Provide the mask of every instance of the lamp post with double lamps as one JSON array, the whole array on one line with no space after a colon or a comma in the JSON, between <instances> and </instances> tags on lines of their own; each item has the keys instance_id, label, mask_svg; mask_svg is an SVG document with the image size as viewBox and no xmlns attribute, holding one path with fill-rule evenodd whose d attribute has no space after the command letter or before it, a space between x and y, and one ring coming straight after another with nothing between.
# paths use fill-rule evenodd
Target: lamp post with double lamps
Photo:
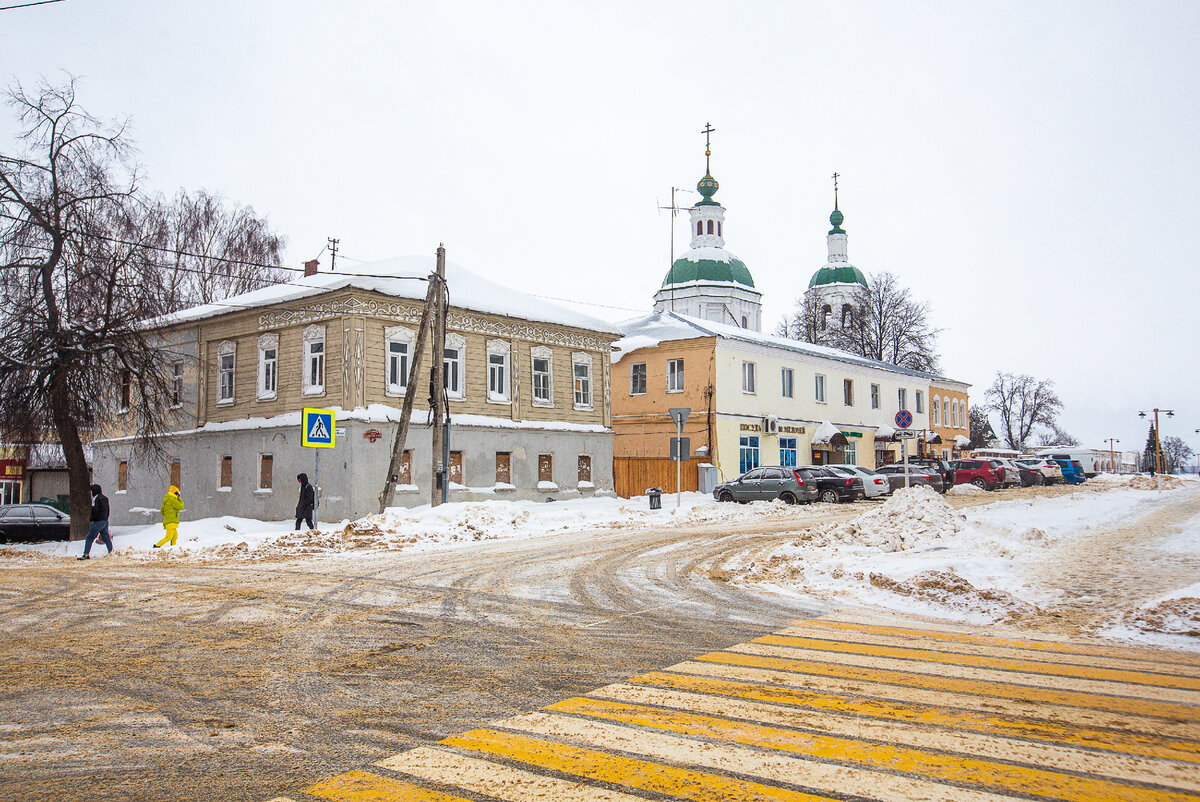
<instances>
[{"instance_id":1,"label":"lamp post with double lamps","mask_svg":"<svg viewBox=\"0 0 1200 802\"><path fill-rule=\"evenodd\" d=\"M1150 414L1153 414L1154 419L1155 443L1155 458L1157 482L1157 489L1160 494L1162 490L1162 470L1161 437L1159 419L1160 412L1164 413L1169 417L1173 417L1175 411L1164 409L1154 408L1151 413L1144 411L1139 411L1139 417L1145 419Z\"/></svg>"},{"instance_id":2,"label":"lamp post with double lamps","mask_svg":"<svg viewBox=\"0 0 1200 802\"><path fill-rule=\"evenodd\" d=\"M1120 472L1115 461L1115 457L1114 444L1120 442L1120 439L1110 437L1106 439L1110 446L1110 470L1115 474L1119 474Z\"/></svg>"}]
</instances>

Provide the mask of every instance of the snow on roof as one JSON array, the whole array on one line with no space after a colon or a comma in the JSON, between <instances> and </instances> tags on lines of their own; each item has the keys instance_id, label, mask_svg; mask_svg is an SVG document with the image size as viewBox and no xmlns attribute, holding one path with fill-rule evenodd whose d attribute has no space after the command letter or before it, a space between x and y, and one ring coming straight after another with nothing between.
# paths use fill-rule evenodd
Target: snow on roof
<instances>
[{"instance_id":1,"label":"snow on roof","mask_svg":"<svg viewBox=\"0 0 1200 802\"><path fill-rule=\"evenodd\" d=\"M435 257L414 255L358 265L347 271L318 273L312 276L300 276L289 282L241 294L213 303L182 310L154 321L155 325L168 325L199 320L243 309L270 306L346 288L362 289L396 297L424 300L427 289L425 278L436 269ZM449 261L445 264L451 307L614 334L621 333L613 324L568 309L491 281Z\"/></svg>"},{"instance_id":2,"label":"snow on roof","mask_svg":"<svg viewBox=\"0 0 1200 802\"><path fill-rule=\"evenodd\" d=\"M821 445L839 442L845 444L846 438L839 428L833 425L830 421L826 420L821 423L817 428L813 436L812 445ZM840 441L835 440L840 437Z\"/></svg>"},{"instance_id":3,"label":"snow on roof","mask_svg":"<svg viewBox=\"0 0 1200 802\"><path fill-rule=\"evenodd\" d=\"M626 336L615 342L613 347L625 353L648 345L636 345L635 337L647 337L661 342L711 336L783 348L805 354L921 378L928 380L953 381L937 375L874 360L834 348L822 346L684 315L675 312L665 311L620 322L619 326Z\"/></svg>"}]
</instances>

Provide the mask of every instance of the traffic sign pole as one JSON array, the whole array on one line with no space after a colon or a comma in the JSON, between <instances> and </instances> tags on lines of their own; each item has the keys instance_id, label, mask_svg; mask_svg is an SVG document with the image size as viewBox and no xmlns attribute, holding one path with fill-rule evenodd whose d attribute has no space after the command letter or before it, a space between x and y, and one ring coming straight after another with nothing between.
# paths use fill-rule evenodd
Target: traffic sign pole
<instances>
[{"instance_id":1,"label":"traffic sign pole","mask_svg":"<svg viewBox=\"0 0 1200 802\"><path fill-rule=\"evenodd\" d=\"M902 431L901 433L908 436L902 438L902 451L904 468L905 484L906 489L910 487L909 463L907 441L915 433L907 432L908 428L912 425L913 417L910 411L905 409L900 409L895 416L895 421L897 425Z\"/></svg>"},{"instance_id":2,"label":"traffic sign pole","mask_svg":"<svg viewBox=\"0 0 1200 802\"><path fill-rule=\"evenodd\" d=\"M677 429L677 440L676 455L677 469L676 484L677 510L681 505L681 479L682 445L683 428L686 421L691 412L691 408L669 408L669 413L676 425Z\"/></svg>"}]
</instances>

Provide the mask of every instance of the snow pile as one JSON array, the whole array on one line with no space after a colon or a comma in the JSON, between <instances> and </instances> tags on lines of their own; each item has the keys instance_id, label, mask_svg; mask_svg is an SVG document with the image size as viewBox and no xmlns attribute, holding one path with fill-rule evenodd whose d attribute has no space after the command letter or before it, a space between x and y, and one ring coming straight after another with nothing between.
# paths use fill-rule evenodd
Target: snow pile
<instances>
[{"instance_id":1,"label":"snow pile","mask_svg":"<svg viewBox=\"0 0 1200 802\"><path fill-rule=\"evenodd\" d=\"M1037 612L1036 606L1025 602L1006 591L996 588L976 588L971 582L950 571L931 570L920 573L901 582L879 573L870 573L869 580L871 585L892 593L935 604L949 609L978 614L994 621L1003 621L1023 615Z\"/></svg>"},{"instance_id":2,"label":"snow pile","mask_svg":"<svg viewBox=\"0 0 1200 802\"><path fill-rule=\"evenodd\" d=\"M1200 584L1189 589L1192 595L1164 599L1145 606L1126 615L1123 623L1144 632L1192 636L1200 636L1200 588Z\"/></svg>"},{"instance_id":3,"label":"snow pile","mask_svg":"<svg viewBox=\"0 0 1200 802\"><path fill-rule=\"evenodd\" d=\"M947 492L954 495L973 496L981 495L987 492L984 488L981 488L969 483L955 485Z\"/></svg>"},{"instance_id":4,"label":"snow pile","mask_svg":"<svg viewBox=\"0 0 1200 802\"><path fill-rule=\"evenodd\" d=\"M1101 473L1085 482L1084 487L1091 489L1102 489L1127 488L1138 490L1156 490L1158 486L1158 477L1141 474L1119 474ZM1193 477L1181 477L1165 474L1161 477L1163 490L1175 490L1186 486Z\"/></svg>"},{"instance_id":5,"label":"snow pile","mask_svg":"<svg viewBox=\"0 0 1200 802\"><path fill-rule=\"evenodd\" d=\"M966 518L928 486L915 486L897 490L880 506L848 522L833 526L827 533L832 538L877 547L886 552L909 550L920 544L955 535L965 527Z\"/></svg>"}]
</instances>

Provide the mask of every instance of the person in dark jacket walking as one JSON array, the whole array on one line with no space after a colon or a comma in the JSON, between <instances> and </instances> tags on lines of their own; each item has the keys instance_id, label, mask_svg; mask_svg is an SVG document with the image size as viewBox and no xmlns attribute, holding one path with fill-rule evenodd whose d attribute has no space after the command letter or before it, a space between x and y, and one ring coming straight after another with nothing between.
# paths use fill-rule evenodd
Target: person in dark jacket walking
<instances>
[{"instance_id":1,"label":"person in dark jacket walking","mask_svg":"<svg viewBox=\"0 0 1200 802\"><path fill-rule=\"evenodd\" d=\"M297 477L300 487L298 504L296 510L296 517L295 530L300 531L301 521L306 522L309 529L315 529L313 517L315 505L315 490L309 482L307 473L300 473Z\"/></svg>"},{"instance_id":2,"label":"person in dark jacket walking","mask_svg":"<svg viewBox=\"0 0 1200 802\"><path fill-rule=\"evenodd\" d=\"M93 483L90 487L92 498L89 529L86 537L83 555L76 559L83 560L90 559L90 549L98 536L107 547L109 555L113 550L113 545L110 534L108 520L110 512L109 499L103 495L101 486Z\"/></svg>"}]
</instances>

